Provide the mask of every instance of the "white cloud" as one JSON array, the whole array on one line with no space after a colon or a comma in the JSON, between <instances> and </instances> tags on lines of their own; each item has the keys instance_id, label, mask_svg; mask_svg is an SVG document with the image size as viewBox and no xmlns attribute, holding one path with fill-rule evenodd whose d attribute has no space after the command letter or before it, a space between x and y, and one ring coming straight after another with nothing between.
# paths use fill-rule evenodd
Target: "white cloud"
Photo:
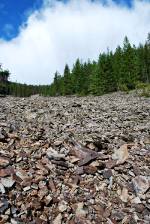
<instances>
[{"instance_id":1,"label":"white cloud","mask_svg":"<svg viewBox=\"0 0 150 224\"><path fill-rule=\"evenodd\" d=\"M108 5L104 5L98 1L92 2L89 0L71 0L67 3L45 0L45 3L40 11L33 12L28 18L26 26L21 26L19 35L14 39L10 41L0 40L0 61L12 72L11 79L15 81L38 84L47 84L53 81L53 75L56 70L62 72L66 62L71 66L78 57L84 60L91 59L97 59L100 51L105 51L108 47L111 49L115 49L117 45L122 43L124 36L127 35L132 43L137 44L140 42L144 42L150 29L150 3L147 1L135 1L132 10L122 5L117 5L109 1Z\"/></svg>"}]
</instances>

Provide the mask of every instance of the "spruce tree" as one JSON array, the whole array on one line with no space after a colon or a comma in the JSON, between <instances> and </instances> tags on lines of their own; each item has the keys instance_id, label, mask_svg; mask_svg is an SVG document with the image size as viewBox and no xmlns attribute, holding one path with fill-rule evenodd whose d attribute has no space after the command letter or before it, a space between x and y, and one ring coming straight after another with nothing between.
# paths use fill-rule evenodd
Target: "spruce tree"
<instances>
[{"instance_id":1,"label":"spruce tree","mask_svg":"<svg viewBox=\"0 0 150 224\"><path fill-rule=\"evenodd\" d=\"M72 93L72 83L70 71L69 66L66 64L64 71L63 83L64 83L63 95L71 95Z\"/></svg>"},{"instance_id":2,"label":"spruce tree","mask_svg":"<svg viewBox=\"0 0 150 224\"><path fill-rule=\"evenodd\" d=\"M72 70L73 80L72 79L73 83L73 93L78 94L81 92L81 88L83 84L83 67L79 59L77 59L74 65Z\"/></svg>"},{"instance_id":3,"label":"spruce tree","mask_svg":"<svg viewBox=\"0 0 150 224\"><path fill-rule=\"evenodd\" d=\"M126 36L124 40L123 53L123 62L121 67L122 71L122 73L121 71L122 76L119 83L127 85L128 88L130 89L135 88L136 81L138 78L138 58L136 53L136 49L132 47L131 46L127 37Z\"/></svg>"}]
</instances>

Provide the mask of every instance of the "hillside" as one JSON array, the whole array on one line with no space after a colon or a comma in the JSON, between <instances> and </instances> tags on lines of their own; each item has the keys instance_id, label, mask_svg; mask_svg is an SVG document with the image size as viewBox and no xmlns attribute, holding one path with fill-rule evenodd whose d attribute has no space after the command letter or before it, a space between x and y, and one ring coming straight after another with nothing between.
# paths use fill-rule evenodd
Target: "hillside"
<instances>
[{"instance_id":1,"label":"hillside","mask_svg":"<svg viewBox=\"0 0 150 224\"><path fill-rule=\"evenodd\" d=\"M48 98L40 97L36 95L28 98L16 98L12 97L0 98L0 196L1 200L0 205L0 223L27 223L80 224L95 224L106 223L110 224L123 223L150 223L150 191L150 165L150 98L139 97L134 93L127 94L119 92L98 97L58 97Z\"/></svg>"}]
</instances>

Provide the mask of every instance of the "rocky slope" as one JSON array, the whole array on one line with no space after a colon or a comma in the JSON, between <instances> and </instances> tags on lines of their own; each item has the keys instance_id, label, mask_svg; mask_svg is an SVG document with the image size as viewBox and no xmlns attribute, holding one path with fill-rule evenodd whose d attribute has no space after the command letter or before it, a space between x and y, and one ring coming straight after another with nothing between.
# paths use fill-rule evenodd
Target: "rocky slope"
<instances>
[{"instance_id":1,"label":"rocky slope","mask_svg":"<svg viewBox=\"0 0 150 224\"><path fill-rule=\"evenodd\" d=\"M14 98L12 97L0 98L0 223L7 223L18 224L22 223L33 224L45 223L56 224L98 224L103 223L114 224L118 223L127 224L142 223L150 224L150 106L150 98L142 98L133 94L115 93L99 97L87 97L83 98L71 97L45 98L34 96L27 98Z\"/></svg>"}]
</instances>

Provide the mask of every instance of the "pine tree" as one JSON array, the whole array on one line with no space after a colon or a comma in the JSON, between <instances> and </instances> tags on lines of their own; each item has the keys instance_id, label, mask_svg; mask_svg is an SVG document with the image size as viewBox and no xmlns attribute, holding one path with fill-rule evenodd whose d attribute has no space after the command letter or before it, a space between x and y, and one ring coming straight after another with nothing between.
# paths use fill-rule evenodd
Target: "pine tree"
<instances>
[{"instance_id":1,"label":"pine tree","mask_svg":"<svg viewBox=\"0 0 150 224\"><path fill-rule=\"evenodd\" d=\"M72 82L73 80L73 93L75 94L79 94L81 91L81 87L83 83L82 77L83 73L83 68L81 63L79 59L77 59L74 66L73 67L72 72L73 78Z\"/></svg>"},{"instance_id":2,"label":"pine tree","mask_svg":"<svg viewBox=\"0 0 150 224\"><path fill-rule=\"evenodd\" d=\"M122 70L121 72L120 83L121 85L124 84L130 89L135 88L135 84L137 79L138 79L138 58L136 53L136 49L132 47L131 46L127 37L126 36L124 40L123 53L123 59L121 69Z\"/></svg>"},{"instance_id":3,"label":"pine tree","mask_svg":"<svg viewBox=\"0 0 150 224\"><path fill-rule=\"evenodd\" d=\"M113 62L112 57L112 53L108 51L106 55L106 53L101 54L99 57L97 68L98 80L97 78L98 84L98 88L97 92L99 95L110 92L114 91L116 88L114 75L113 70L112 64Z\"/></svg>"},{"instance_id":4,"label":"pine tree","mask_svg":"<svg viewBox=\"0 0 150 224\"><path fill-rule=\"evenodd\" d=\"M72 93L72 83L70 71L69 66L66 64L64 71L64 75L63 82L64 84L63 95L71 95Z\"/></svg>"},{"instance_id":5,"label":"pine tree","mask_svg":"<svg viewBox=\"0 0 150 224\"><path fill-rule=\"evenodd\" d=\"M113 69L113 73L115 80L117 90L119 90L119 86L121 82L123 75L123 71L122 67L123 61L123 54L122 50L120 46L119 45L116 49L116 50L113 56L113 66L112 64Z\"/></svg>"},{"instance_id":6,"label":"pine tree","mask_svg":"<svg viewBox=\"0 0 150 224\"><path fill-rule=\"evenodd\" d=\"M61 78L57 71L56 72L54 76L54 84L53 91L53 95L56 96L60 95L61 91L60 86L60 78Z\"/></svg>"},{"instance_id":7,"label":"pine tree","mask_svg":"<svg viewBox=\"0 0 150 224\"><path fill-rule=\"evenodd\" d=\"M97 71L97 63L94 61L93 60L91 72L89 76L89 82L88 93L94 95L98 95L98 91L99 79Z\"/></svg>"},{"instance_id":8,"label":"pine tree","mask_svg":"<svg viewBox=\"0 0 150 224\"><path fill-rule=\"evenodd\" d=\"M87 95L91 92L89 91L90 83L90 77L92 76L93 66L93 65L90 61L89 59L87 63L85 62L83 65L83 72L82 77L83 75L82 90L80 92L81 95Z\"/></svg>"},{"instance_id":9,"label":"pine tree","mask_svg":"<svg viewBox=\"0 0 150 224\"><path fill-rule=\"evenodd\" d=\"M146 66L145 77L145 81L148 83L150 83L150 34L149 32L147 39L147 40L144 47L144 59Z\"/></svg>"}]
</instances>

